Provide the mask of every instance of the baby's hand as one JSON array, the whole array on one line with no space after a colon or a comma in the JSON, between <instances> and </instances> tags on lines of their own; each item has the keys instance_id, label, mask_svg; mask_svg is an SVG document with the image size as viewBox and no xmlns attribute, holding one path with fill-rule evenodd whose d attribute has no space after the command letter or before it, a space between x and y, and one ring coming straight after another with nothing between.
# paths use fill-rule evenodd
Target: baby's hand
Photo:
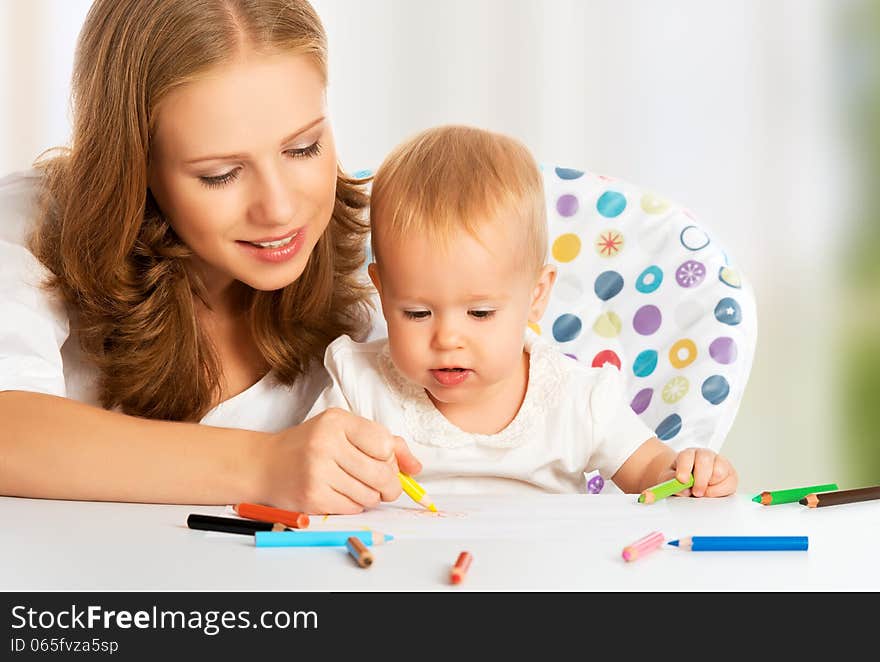
<instances>
[{"instance_id":1,"label":"baby's hand","mask_svg":"<svg viewBox=\"0 0 880 662\"><path fill-rule=\"evenodd\" d=\"M679 493L680 496L709 497L720 497L732 494L736 491L738 480L736 471L730 462L724 457L709 449L703 448L689 448L680 452L673 462L672 466L676 479L682 482L687 482L692 471L694 478L694 483L692 487Z\"/></svg>"}]
</instances>

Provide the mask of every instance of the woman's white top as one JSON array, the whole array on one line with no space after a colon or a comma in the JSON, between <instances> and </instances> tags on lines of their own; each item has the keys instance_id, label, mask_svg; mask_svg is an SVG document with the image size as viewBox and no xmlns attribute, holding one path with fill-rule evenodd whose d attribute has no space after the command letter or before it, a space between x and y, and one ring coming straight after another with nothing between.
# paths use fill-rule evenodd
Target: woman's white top
<instances>
[{"instance_id":1,"label":"woman's white top","mask_svg":"<svg viewBox=\"0 0 880 662\"><path fill-rule=\"evenodd\" d=\"M35 171L11 174L0 180L0 391L12 390L36 392L69 398L99 407L96 386L97 371L83 359L76 334L71 332L68 313L62 301L54 294L41 287L49 273L26 247L26 240L37 216L36 197L41 178ZM275 432L301 422L320 392L329 383L326 373L316 360L313 369L290 387L279 384L271 372L245 391L219 404L201 419L201 423L214 426Z\"/></svg>"},{"instance_id":2,"label":"woman's white top","mask_svg":"<svg viewBox=\"0 0 880 662\"><path fill-rule=\"evenodd\" d=\"M513 421L497 434L466 433L444 417L435 407L422 388L406 380L393 365L385 338L360 344L345 335L334 341L325 352L325 366L332 382L316 402L308 417L330 407L340 407L384 424L391 432L404 438L425 469L416 478L430 494L506 493L535 490L552 493L586 493L585 472L598 471L603 478L610 478L640 445L655 435L630 408L623 377L610 363L601 368L592 368L571 359L528 330L525 346L530 355L528 384L525 398Z\"/></svg>"}]
</instances>

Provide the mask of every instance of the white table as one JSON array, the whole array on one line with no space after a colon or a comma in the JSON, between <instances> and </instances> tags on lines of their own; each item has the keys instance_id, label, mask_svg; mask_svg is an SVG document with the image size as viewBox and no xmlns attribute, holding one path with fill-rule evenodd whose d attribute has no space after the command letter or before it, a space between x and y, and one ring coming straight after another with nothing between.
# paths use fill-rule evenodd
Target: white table
<instances>
[{"instance_id":1,"label":"white table","mask_svg":"<svg viewBox=\"0 0 880 662\"><path fill-rule=\"evenodd\" d=\"M813 509L794 504L763 507L744 494L720 499L670 498L651 506L640 505L632 495L530 496L500 501L497 497L471 498L433 495L440 508L454 513L453 521L431 523L414 516L412 502L400 501L380 513L394 515L394 509L409 509L402 517L382 520L382 526L397 537L390 544L374 547L375 563L368 569L358 568L343 548L255 548L252 537L190 530L185 524L189 512L229 515L224 507L55 501L0 497L0 520L3 524L0 551L0 590L108 590L459 591L880 591L880 574L876 570L876 555L880 545L880 501ZM653 530L661 530L668 539L693 535L809 535L808 552L686 552L667 546L635 562L626 564L621 557L622 547ZM475 558L464 583L455 587L448 584L448 569L463 548ZM485 526L468 514L486 507L490 511L500 505L507 509L499 526ZM339 520L317 516L310 528L326 527ZM362 528L368 517L350 517L351 528Z\"/></svg>"}]
</instances>

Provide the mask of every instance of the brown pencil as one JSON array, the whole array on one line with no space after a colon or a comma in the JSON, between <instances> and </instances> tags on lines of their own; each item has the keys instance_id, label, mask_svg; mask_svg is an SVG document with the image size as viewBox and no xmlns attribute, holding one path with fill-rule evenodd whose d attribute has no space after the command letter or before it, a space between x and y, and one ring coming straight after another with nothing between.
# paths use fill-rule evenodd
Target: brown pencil
<instances>
[{"instance_id":1,"label":"brown pencil","mask_svg":"<svg viewBox=\"0 0 880 662\"><path fill-rule=\"evenodd\" d=\"M355 536L351 536L347 538L346 545L348 551L360 567L367 568L371 566L373 562L373 558L372 554L369 550L359 538Z\"/></svg>"},{"instance_id":2,"label":"brown pencil","mask_svg":"<svg viewBox=\"0 0 880 662\"><path fill-rule=\"evenodd\" d=\"M860 488L808 494L803 498L799 500L800 504L812 508L852 503L863 501L880 499L880 486L872 486L870 487Z\"/></svg>"}]
</instances>

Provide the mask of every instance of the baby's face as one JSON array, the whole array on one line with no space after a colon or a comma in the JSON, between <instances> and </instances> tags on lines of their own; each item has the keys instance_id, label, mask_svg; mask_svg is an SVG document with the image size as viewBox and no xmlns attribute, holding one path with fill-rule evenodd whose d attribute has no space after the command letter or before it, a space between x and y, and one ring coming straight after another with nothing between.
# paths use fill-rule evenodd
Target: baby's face
<instances>
[{"instance_id":1,"label":"baby's face","mask_svg":"<svg viewBox=\"0 0 880 662\"><path fill-rule=\"evenodd\" d=\"M437 405L476 403L503 393L507 389L523 388L524 332L533 308L536 279L533 269L524 267L516 242L506 238L500 225L490 224L481 230L482 244L464 231L444 248L421 237L409 238L381 250L381 265L373 265L372 272L379 288L389 336L391 357L398 370L411 381L422 386Z\"/></svg>"}]
</instances>

